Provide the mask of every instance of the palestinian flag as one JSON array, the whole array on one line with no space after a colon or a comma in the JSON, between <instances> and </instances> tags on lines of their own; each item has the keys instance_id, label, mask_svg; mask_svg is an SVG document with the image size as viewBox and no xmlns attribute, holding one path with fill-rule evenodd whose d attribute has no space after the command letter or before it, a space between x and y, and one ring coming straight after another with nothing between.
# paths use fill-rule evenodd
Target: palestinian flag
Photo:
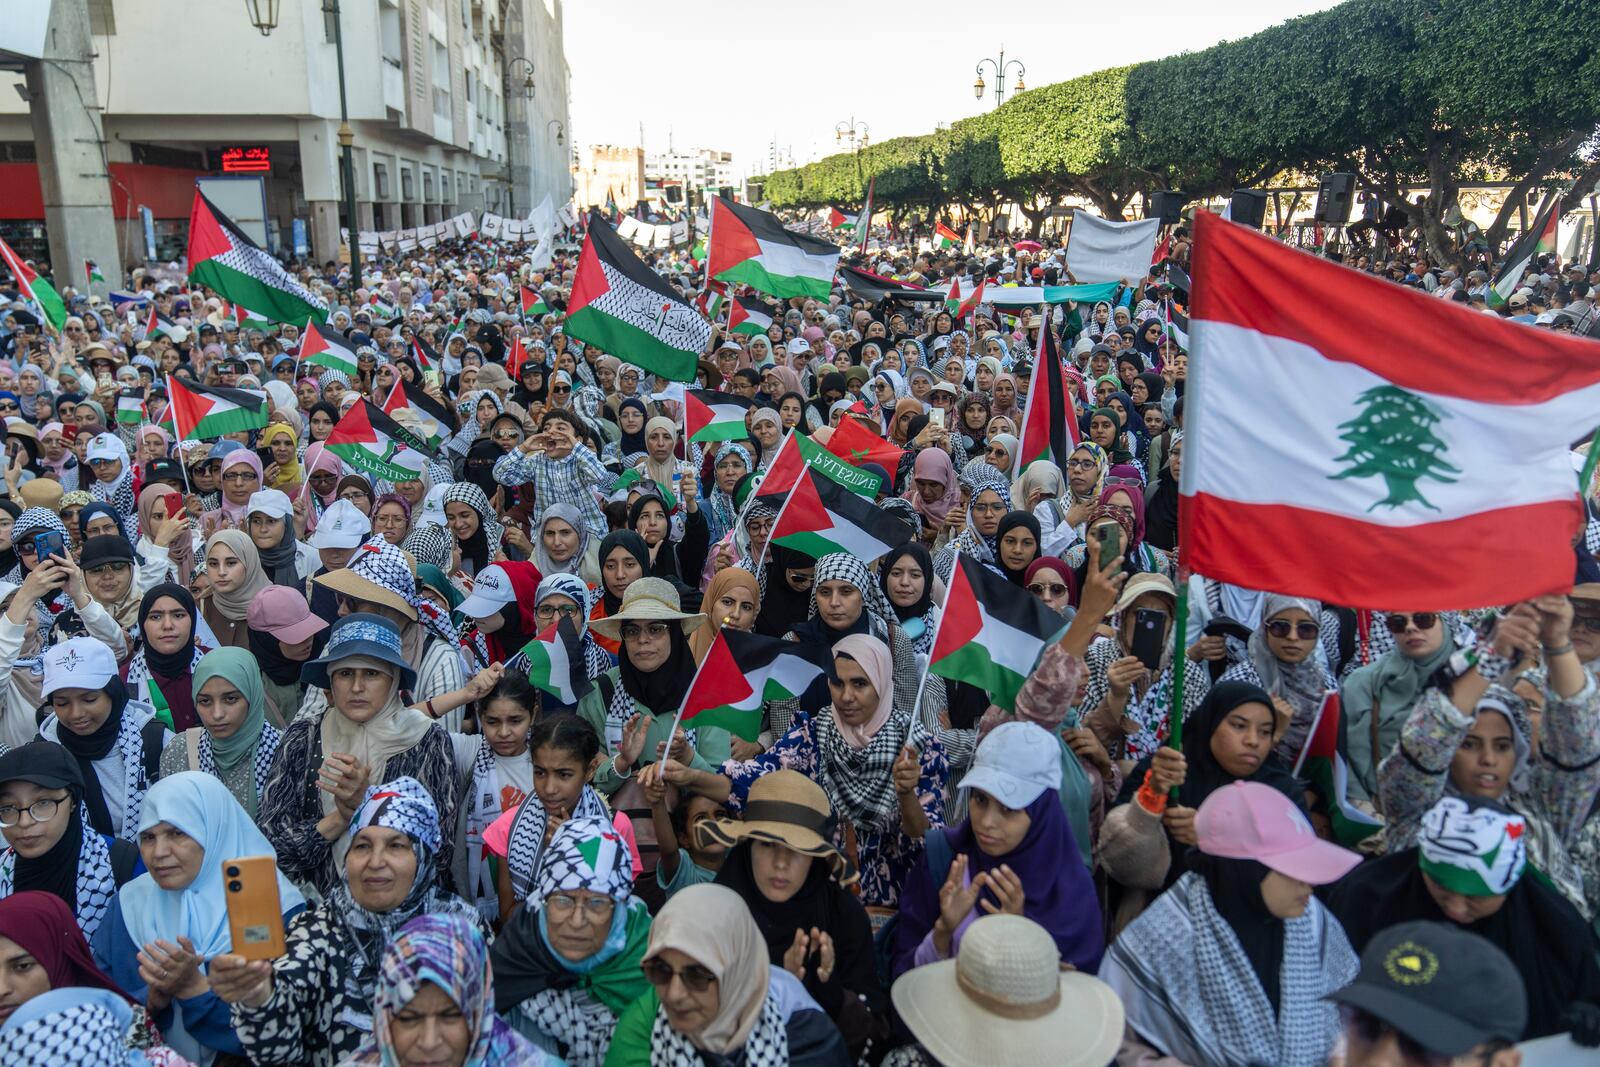
<instances>
[{"instance_id":1,"label":"palestinian flag","mask_svg":"<svg viewBox=\"0 0 1600 1067\"><path fill-rule=\"evenodd\" d=\"M1307 782L1323 798L1336 842L1352 848L1381 829L1383 823L1348 800L1348 768L1337 747L1342 715L1340 696L1337 690L1330 690L1325 695L1304 747L1294 766L1293 776Z\"/></svg>"},{"instance_id":2,"label":"palestinian flag","mask_svg":"<svg viewBox=\"0 0 1600 1067\"><path fill-rule=\"evenodd\" d=\"M745 422L746 415L755 405L753 401L733 394L706 390L686 390L687 403L684 416L688 440L698 442L713 442L743 440L750 435Z\"/></svg>"},{"instance_id":3,"label":"palestinian flag","mask_svg":"<svg viewBox=\"0 0 1600 1067\"><path fill-rule=\"evenodd\" d=\"M774 523L771 540L815 558L838 552L847 552L869 564L887 552L911 539L914 531L906 522L832 480L809 469L795 483Z\"/></svg>"},{"instance_id":4,"label":"palestinian flag","mask_svg":"<svg viewBox=\"0 0 1600 1067\"><path fill-rule=\"evenodd\" d=\"M552 310L539 292L523 284L520 288L521 302L521 312L523 316L548 314Z\"/></svg>"},{"instance_id":5,"label":"palestinian flag","mask_svg":"<svg viewBox=\"0 0 1600 1067\"><path fill-rule=\"evenodd\" d=\"M1506 303L1519 286L1526 270L1541 255L1554 253L1556 249L1561 196L1548 197L1530 227L1521 234L1506 253L1500 270L1494 278L1486 296L1490 307L1498 307Z\"/></svg>"},{"instance_id":6,"label":"palestinian flag","mask_svg":"<svg viewBox=\"0 0 1600 1067\"><path fill-rule=\"evenodd\" d=\"M844 418L834 431L825 446L830 452L854 466L870 463L878 464L893 478L898 469L904 451L863 426L856 418ZM858 414L867 414L864 407Z\"/></svg>"},{"instance_id":7,"label":"palestinian flag","mask_svg":"<svg viewBox=\"0 0 1600 1067\"><path fill-rule=\"evenodd\" d=\"M747 741L755 741L760 733L764 703L799 698L823 672L823 668L808 658L797 643L724 627L718 629L714 642L692 680L679 716L683 728L719 727Z\"/></svg>"},{"instance_id":8,"label":"palestinian flag","mask_svg":"<svg viewBox=\"0 0 1600 1067\"><path fill-rule=\"evenodd\" d=\"M1257 589L1292 589L1300 596L1384 612L1419 603L1444 611L1510 603L1571 590L1576 563L1572 543L1586 519L1575 486L1568 445L1600 408L1600 346L1588 338L1535 330L1357 272L1204 213L1197 213L1190 365L1177 538L1187 566L1208 577ZM1502 539L1506 530L1519 530L1518 565L1506 566ZM1323 299L1301 305L1283 301L1284 292L1316 292ZM1243 396L1273 396L1271 405L1241 407L1234 401ZM1392 343L1376 350L1365 339L1388 332Z\"/></svg>"},{"instance_id":9,"label":"palestinian flag","mask_svg":"<svg viewBox=\"0 0 1600 1067\"><path fill-rule=\"evenodd\" d=\"M413 335L412 340L411 353L414 360L418 365L418 369L424 372L438 369L439 357L418 335Z\"/></svg>"},{"instance_id":10,"label":"palestinian flag","mask_svg":"<svg viewBox=\"0 0 1600 1067\"><path fill-rule=\"evenodd\" d=\"M57 331L61 330L67 317L65 305L51 283L41 277L20 258L4 240L0 238L0 257L3 261L23 299L35 305L40 311L44 319Z\"/></svg>"},{"instance_id":11,"label":"palestinian flag","mask_svg":"<svg viewBox=\"0 0 1600 1067\"><path fill-rule=\"evenodd\" d=\"M354 379L359 372L355 349L330 328L321 327L313 320L307 322L299 348L299 359L301 363L340 371Z\"/></svg>"},{"instance_id":12,"label":"palestinian flag","mask_svg":"<svg viewBox=\"0 0 1600 1067\"><path fill-rule=\"evenodd\" d=\"M1051 462L1066 478L1068 457L1080 441L1075 411L1070 399L1053 329L1047 326L1040 330L1040 342L1034 373L1027 396L1013 477L1020 477L1023 471L1034 462Z\"/></svg>"},{"instance_id":13,"label":"palestinian flag","mask_svg":"<svg viewBox=\"0 0 1600 1067\"><path fill-rule=\"evenodd\" d=\"M764 334L770 328L778 314L776 306L766 304L754 298L735 297L730 313L728 332L753 336Z\"/></svg>"},{"instance_id":14,"label":"palestinian flag","mask_svg":"<svg viewBox=\"0 0 1600 1067\"><path fill-rule=\"evenodd\" d=\"M272 328L272 323L241 305L235 304L232 309L233 316L241 330L257 330L268 333Z\"/></svg>"},{"instance_id":15,"label":"palestinian flag","mask_svg":"<svg viewBox=\"0 0 1600 1067\"><path fill-rule=\"evenodd\" d=\"M364 399L351 407L338 422L324 443L326 448L352 466L376 477L396 482L416 479L425 468L427 455L416 448L423 443L369 401Z\"/></svg>"},{"instance_id":16,"label":"palestinian flag","mask_svg":"<svg viewBox=\"0 0 1600 1067\"><path fill-rule=\"evenodd\" d=\"M835 207L830 207L827 222L830 230L853 229L855 224L854 216L848 216Z\"/></svg>"},{"instance_id":17,"label":"palestinian flag","mask_svg":"<svg viewBox=\"0 0 1600 1067\"><path fill-rule=\"evenodd\" d=\"M187 256L190 279L208 287L230 302L242 303L278 322L325 321L328 313L326 303L287 272L273 257L259 247L197 189L191 210Z\"/></svg>"},{"instance_id":18,"label":"palestinian flag","mask_svg":"<svg viewBox=\"0 0 1600 1067\"><path fill-rule=\"evenodd\" d=\"M442 406L419 387L406 382L401 376L397 375L387 397L383 401L382 410L392 418L397 411L408 410L417 421L422 439L430 450L436 450L451 429L451 421L448 413Z\"/></svg>"},{"instance_id":19,"label":"palestinian flag","mask_svg":"<svg viewBox=\"0 0 1600 1067\"><path fill-rule=\"evenodd\" d=\"M607 496L626 492L634 486L646 481L644 474L637 468L629 467L612 483ZM669 512L677 510L678 501L668 486L664 486L659 483L653 483L656 491L660 493L668 507Z\"/></svg>"},{"instance_id":20,"label":"palestinian flag","mask_svg":"<svg viewBox=\"0 0 1600 1067\"><path fill-rule=\"evenodd\" d=\"M142 392L137 389L119 391L115 413L115 420L118 425L138 425L146 419L146 408Z\"/></svg>"},{"instance_id":21,"label":"palestinian flag","mask_svg":"<svg viewBox=\"0 0 1600 1067\"><path fill-rule=\"evenodd\" d=\"M603 219L593 218L580 256L565 323L566 333L605 352L626 353L629 362L672 381L694 381L698 360L711 341L711 325L665 281L636 256Z\"/></svg>"},{"instance_id":22,"label":"palestinian flag","mask_svg":"<svg viewBox=\"0 0 1600 1067\"><path fill-rule=\"evenodd\" d=\"M967 554L959 554L950 578L946 598L937 624L928 667L929 673L966 683L987 692L991 702L1007 710L1013 709L1016 696L1047 646L1061 637L1068 625L1067 620L1033 596L1018 595L1017 587Z\"/></svg>"},{"instance_id":23,"label":"palestinian flag","mask_svg":"<svg viewBox=\"0 0 1600 1067\"><path fill-rule=\"evenodd\" d=\"M159 314L154 305L151 305L141 340L150 340L159 336L167 336L169 329L175 325L169 320Z\"/></svg>"},{"instance_id":24,"label":"palestinian flag","mask_svg":"<svg viewBox=\"0 0 1600 1067\"><path fill-rule=\"evenodd\" d=\"M960 300L952 314L955 319L959 321L974 313L983 301L987 281L986 277L980 279L975 289L964 299Z\"/></svg>"},{"instance_id":25,"label":"palestinian flag","mask_svg":"<svg viewBox=\"0 0 1600 1067\"><path fill-rule=\"evenodd\" d=\"M783 501L805 471L810 470L836 482L848 490L872 502L882 487L881 480L872 473L850 465L804 435L791 430L781 444L779 450L755 491L757 497L776 507L781 507Z\"/></svg>"},{"instance_id":26,"label":"palestinian flag","mask_svg":"<svg viewBox=\"0 0 1600 1067\"><path fill-rule=\"evenodd\" d=\"M959 275L953 275L944 302L945 310L954 317L962 304L962 292Z\"/></svg>"},{"instance_id":27,"label":"palestinian flag","mask_svg":"<svg viewBox=\"0 0 1600 1067\"><path fill-rule=\"evenodd\" d=\"M775 215L719 197L714 198L708 269L710 278L748 285L761 292L778 297L809 297L827 301L840 254L839 247L823 240L789 231Z\"/></svg>"},{"instance_id":28,"label":"palestinian flag","mask_svg":"<svg viewBox=\"0 0 1600 1067\"><path fill-rule=\"evenodd\" d=\"M1181 351L1187 352L1189 348L1189 317L1175 308L1169 308L1164 323L1164 332L1172 336Z\"/></svg>"},{"instance_id":29,"label":"palestinian flag","mask_svg":"<svg viewBox=\"0 0 1600 1067\"><path fill-rule=\"evenodd\" d=\"M227 433L264 428L268 423L268 405L264 394L242 389L205 385L169 376L167 380L169 403L168 411L173 421L173 434L180 440L216 440Z\"/></svg>"},{"instance_id":30,"label":"palestinian flag","mask_svg":"<svg viewBox=\"0 0 1600 1067\"><path fill-rule=\"evenodd\" d=\"M87 284L91 285L97 281L102 282L106 281L105 277L95 261L88 259L84 259L84 266Z\"/></svg>"},{"instance_id":31,"label":"palestinian flag","mask_svg":"<svg viewBox=\"0 0 1600 1067\"><path fill-rule=\"evenodd\" d=\"M962 242L962 237L942 222L935 225L935 245L941 249L948 249Z\"/></svg>"},{"instance_id":32,"label":"palestinian flag","mask_svg":"<svg viewBox=\"0 0 1600 1067\"><path fill-rule=\"evenodd\" d=\"M581 637L571 619L563 617L528 642L520 652L528 659L527 674L529 682L564 705L575 705L592 687L586 668Z\"/></svg>"},{"instance_id":33,"label":"palestinian flag","mask_svg":"<svg viewBox=\"0 0 1600 1067\"><path fill-rule=\"evenodd\" d=\"M943 296L940 292L849 266L841 266L838 271L838 278L852 294L869 303L875 304L886 299L935 302L942 300Z\"/></svg>"}]
</instances>

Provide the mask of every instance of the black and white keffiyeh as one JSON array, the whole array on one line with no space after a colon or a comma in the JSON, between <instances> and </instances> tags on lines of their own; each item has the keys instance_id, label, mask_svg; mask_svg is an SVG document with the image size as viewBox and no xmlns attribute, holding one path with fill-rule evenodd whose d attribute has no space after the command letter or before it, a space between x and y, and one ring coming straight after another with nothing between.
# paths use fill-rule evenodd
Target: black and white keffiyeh
<instances>
[{"instance_id":1,"label":"black and white keffiyeh","mask_svg":"<svg viewBox=\"0 0 1600 1067\"><path fill-rule=\"evenodd\" d=\"M11 1067L51 1067L62 1063L93 1064L102 1067L132 1063L131 1055L124 1042L124 1025L106 1004L87 1000L0 1031L0 1061ZM90 992L86 990L63 990L68 996Z\"/></svg>"},{"instance_id":2,"label":"black and white keffiyeh","mask_svg":"<svg viewBox=\"0 0 1600 1067\"><path fill-rule=\"evenodd\" d=\"M85 824L82 832L77 863L75 916L86 940L92 940L117 890L108 846L101 835ZM15 891L17 853L8 847L0 857L0 899L10 897Z\"/></svg>"},{"instance_id":3,"label":"black and white keffiyeh","mask_svg":"<svg viewBox=\"0 0 1600 1067\"><path fill-rule=\"evenodd\" d=\"M633 883L631 854L607 815L603 813L595 815L575 816L561 825L540 857L534 887L536 897L541 901L557 891L581 889L604 894L622 903L631 896Z\"/></svg>"},{"instance_id":4,"label":"black and white keffiyeh","mask_svg":"<svg viewBox=\"0 0 1600 1067\"><path fill-rule=\"evenodd\" d=\"M252 779L256 797L260 798L264 793L279 746L281 733L269 723L263 723L253 756L252 769ZM198 770L221 779L222 775L215 759L209 732L202 730L198 748Z\"/></svg>"},{"instance_id":5,"label":"black and white keffiyeh","mask_svg":"<svg viewBox=\"0 0 1600 1067\"><path fill-rule=\"evenodd\" d=\"M789 1062L787 1020L773 992L769 989L757 1021L741 1050L743 1067L781 1067ZM705 1062L700 1051L689 1039L670 1025L664 1008L658 1008L651 1034L651 1067L699 1067Z\"/></svg>"},{"instance_id":6,"label":"black and white keffiyeh","mask_svg":"<svg viewBox=\"0 0 1600 1067\"><path fill-rule=\"evenodd\" d=\"M465 840L467 848L467 885L460 887L463 895L475 904L486 922L499 922L498 892L490 865L485 856L484 833L491 824L503 814L500 805L500 791L496 781L495 754L491 745L481 738L473 760L469 796L465 797ZM525 756L531 764L531 753Z\"/></svg>"},{"instance_id":7,"label":"black and white keffiyeh","mask_svg":"<svg viewBox=\"0 0 1600 1067\"><path fill-rule=\"evenodd\" d=\"M865 746L859 749L849 746L828 708L814 719L818 753L818 782L828 794L835 813L864 831L889 831L899 824L899 807L892 775L893 766L905 743L921 748L928 739L919 736L920 730L911 726L910 717L896 710Z\"/></svg>"},{"instance_id":8,"label":"black and white keffiyeh","mask_svg":"<svg viewBox=\"0 0 1600 1067\"><path fill-rule=\"evenodd\" d=\"M890 623L895 619L892 607L879 586L871 577L864 562L856 557L846 553L832 553L822 557L816 562L808 616L817 616L817 591L825 581L845 581L859 590L862 598L863 610L868 616L872 635L887 642Z\"/></svg>"},{"instance_id":9,"label":"black and white keffiyeh","mask_svg":"<svg viewBox=\"0 0 1600 1067\"><path fill-rule=\"evenodd\" d=\"M529 896L544 853L548 816L537 793L530 793L519 807L508 836L507 862L511 877L514 899L520 902ZM571 815L572 820L596 817L609 820L609 814L602 799L592 786L585 785Z\"/></svg>"}]
</instances>

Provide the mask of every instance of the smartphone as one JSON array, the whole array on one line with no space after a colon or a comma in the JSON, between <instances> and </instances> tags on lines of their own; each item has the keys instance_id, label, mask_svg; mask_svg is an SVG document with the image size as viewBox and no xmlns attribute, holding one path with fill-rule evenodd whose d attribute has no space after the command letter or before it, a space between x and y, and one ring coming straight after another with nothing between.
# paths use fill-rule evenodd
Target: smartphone
<instances>
[{"instance_id":1,"label":"smartphone","mask_svg":"<svg viewBox=\"0 0 1600 1067\"><path fill-rule=\"evenodd\" d=\"M1111 521L1096 528L1100 531L1100 546L1098 562L1098 567L1102 571L1109 567L1121 552L1121 527Z\"/></svg>"},{"instance_id":2,"label":"smartphone","mask_svg":"<svg viewBox=\"0 0 1600 1067\"><path fill-rule=\"evenodd\" d=\"M1134 629L1130 653L1152 671L1159 670L1165 639L1165 628L1168 617L1165 612L1154 609L1140 609L1135 612Z\"/></svg>"},{"instance_id":3,"label":"smartphone","mask_svg":"<svg viewBox=\"0 0 1600 1067\"><path fill-rule=\"evenodd\" d=\"M270 447L257 448L255 451L264 468L276 462Z\"/></svg>"},{"instance_id":4,"label":"smartphone","mask_svg":"<svg viewBox=\"0 0 1600 1067\"><path fill-rule=\"evenodd\" d=\"M223 865L226 907L228 913L233 952L249 960L272 960L285 954L286 947L275 859L271 856L257 856L224 860Z\"/></svg>"},{"instance_id":5,"label":"smartphone","mask_svg":"<svg viewBox=\"0 0 1600 1067\"><path fill-rule=\"evenodd\" d=\"M63 537L59 532L47 531L35 535L33 541L37 562L42 563L52 556L67 557L67 552Z\"/></svg>"},{"instance_id":6,"label":"smartphone","mask_svg":"<svg viewBox=\"0 0 1600 1067\"><path fill-rule=\"evenodd\" d=\"M165 495L163 499L165 503L168 520L177 519L184 517L185 499L182 493L174 491Z\"/></svg>"},{"instance_id":7,"label":"smartphone","mask_svg":"<svg viewBox=\"0 0 1600 1067\"><path fill-rule=\"evenodd\" d=\"M930 426L941 430L945 428L945 412L943 408L934 407L929 410L929 424Z\"/></svg>"}]
</instances>

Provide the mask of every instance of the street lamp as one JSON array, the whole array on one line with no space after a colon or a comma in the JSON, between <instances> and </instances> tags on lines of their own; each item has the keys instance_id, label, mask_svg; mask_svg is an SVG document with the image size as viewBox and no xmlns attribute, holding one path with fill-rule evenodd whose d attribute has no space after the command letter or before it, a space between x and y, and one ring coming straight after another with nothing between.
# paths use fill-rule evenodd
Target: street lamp
<instances>
[{"instance_id":1,"label":"street lamp","mask_svg":"<svg viewBox=\"0 0 1600 1067\"><path fill-rule=\"evenodd\" d=\"M983 65L988 62L994 69L996 77L995 88L995 97L997 106L1002 103L1006 90L1006 76L1009 67L1013 66L1017 68L1016 74L1015 91L1025 91L1025 68L1021 61L1015 60L1006 61L1003 46L998 59L990 58L981 59L976 66L977 78L973 85L975 98L981 99L987 86L983 74Z\"/></svg>"},{"instance_id":2,"label":"street lamp","mask_svg":"<svg viewBox=\"0 0 1600 1067\"><path fill-rule=\"evenodd\" d=\"M246 0L246 7L252 24L260 31L263 36L268 36L277 25L278 21L280 0Z\"/></svg>"},{"instance_id":3,"label":"street lamp","mask_svg":"<svg viewBox=\"0 0 1600 1067\"><path fill-rule=\"evenodd\" d=\"M557 127L556 136L556 142L558 146L564 144L564 124L558 119L552 119L547 121L547 131L551 125Z\"/></svg>"},{"instance_id":4,"label":"street lamp","mask_svg":"<svg viewBox=\"0 0 1600 1067\"><path fill-rule=\"evenodd\" d=\"M512 59L508 66L508 75L515 78L519 69L519 64L526 67L526 71L523 81L523 94L526 99L532 99L535 93L534 66L528 58L519 56Z\"/></svg>"},{"instance_id":5,"label":"street lamp","mask_svg":"<svg viewBox=\"0 0 1600 1067\"><path fill-rule=\"evenodd\" d=\"M846 139L850 139L853 151L865 147L868 142L869 134L869 125L864 121L856 122L853 117L848 121L841 121L835 126L836 140L836 145L841 144Z\"/></svg>"},{"instance_id":6,"label":"street lamp","mask_svg":"<svg viewBox=\"0 0 1600 1067\"><path fill-rule=\"evenodd\" d=\"M353 161L353 131L349 123L339 0L324 0L323 13L331 15L334 29L340 100L341 122L337 135L341 150L341 166L349 237L348 241L351 269L352 291L361 285L361 272L355 192L355 173ZM247 0L253 23L266 37L276 25L279 0Z\"/></svg>"}]
</instances>

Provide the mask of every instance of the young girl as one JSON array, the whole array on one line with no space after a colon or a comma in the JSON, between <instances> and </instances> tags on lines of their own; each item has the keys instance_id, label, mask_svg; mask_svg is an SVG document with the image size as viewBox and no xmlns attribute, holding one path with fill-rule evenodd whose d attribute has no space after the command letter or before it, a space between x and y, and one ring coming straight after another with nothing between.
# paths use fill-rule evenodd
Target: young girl
<instances>
[{"instance_id":1,"label":"young girl","mask_svg":"<svg viewBox=\"0 0 1600 1067\"><path fill-rule=\"evenodd\" d=\"M462 790L457 823L454 879L466 897L473 902L487 922L497 919L500 908L495 869L498 865L484 844L485 831L504 814L513 812L534 789L533 763L529 748L530 733L539 709L539 695L521 671L507 670L478 706L479 733L475 735L452 734L456 769Z\"/></svg>"},{"instance_id":2,"label":"young girl","mask_svg":"<svg viewBox=\"0 0 1600 1067\"><path fill-rule=\"evenodd\" d=\"M725 806L713 799L695 794L680 794L674 807L668 809L667 787L661 776L661 763L652 763L640 769L640 784L649 802L660 855L655 877L658 885L668 898L682 888L715 880L728 851L727 845L713 840L701 840L698 830L702 823L731 818Z\"/></svg>"},{"instance_id":3,"label":"young girl","mask_svg":"<svg viewBox=\"0 0 1600 1067\"><path fill-rule=\"evenodd\" d=\"M534 726L527 745L532 754L533 790L521 803L495 820L482 834L486 848L502 860L496 878L499 915L502 923L526 896L542 850L560 824L573 817L591 815L610 818L629 848L635 879L643 870L631 821L623 814L612 815L590 783L602 757L599 737L585 720L565 712L541 718Z\"/></svg>"}]
</instances>

